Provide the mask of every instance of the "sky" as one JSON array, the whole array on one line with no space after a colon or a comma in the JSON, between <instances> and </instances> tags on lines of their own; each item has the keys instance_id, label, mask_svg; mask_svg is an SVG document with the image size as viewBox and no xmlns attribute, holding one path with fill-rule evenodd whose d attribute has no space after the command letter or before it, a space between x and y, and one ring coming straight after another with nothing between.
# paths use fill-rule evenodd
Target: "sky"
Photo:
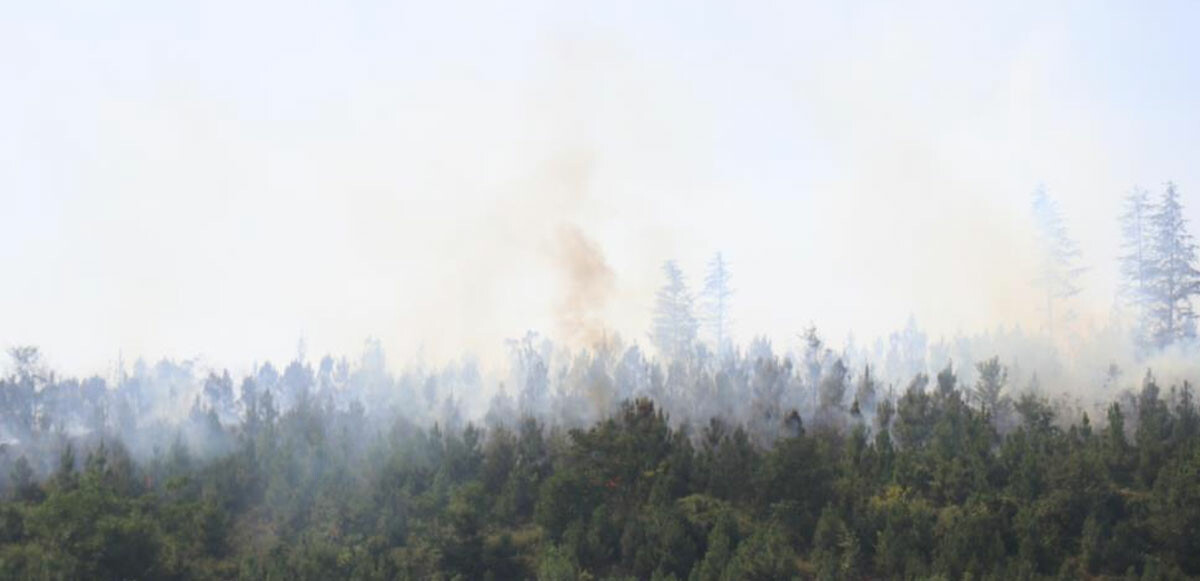
<instances>
[{"instance_id":1,"label":"sky","mask_svg":"<svg viewBox=\"0 0 1200 581\"><path fill-rule=\"evenodd\" d=\"M1191 223L1200 222L1200 64L1193 39L1200 9L1195 3L1011 2L989 7L960 2L609 2L203 2L13 2L0 28L0 346L40 345L50 366L72 374L104 373L118 358L192 358L234 368L293 357L301 337L309 353L358 354L366 337L379 337L394 362L451 360L471 352L491 365L503 360L505 340L532 330L570 342L589 341L580 324L645 344L662 260L677 259L696 289L710 255L722 251L734 272L734 334L740 342L762 333L786 350L811 322L836 343L888 333L912 316L935 337L1004 326L1038 327L1029 195L1040 184L1057 200L1088 265L1077 307L1086 323L1102 324L1114 304L1120 199L1136 184L1157 192L1168 179L1178 184Z\"/></svg>"}]
</instances>

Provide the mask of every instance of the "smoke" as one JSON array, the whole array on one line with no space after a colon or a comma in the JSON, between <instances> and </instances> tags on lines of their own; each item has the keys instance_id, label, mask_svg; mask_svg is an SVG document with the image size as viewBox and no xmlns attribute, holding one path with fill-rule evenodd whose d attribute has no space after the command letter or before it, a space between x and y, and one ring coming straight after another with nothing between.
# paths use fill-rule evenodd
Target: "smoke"
<instances>
[{"instance_id":1,"label":"smoke","mask_svg":"<svg viewBox=\"0 0 1200 581\"><path fill-rule=\"evenodd\" d=\"M554 254L563 284L563 296L557 308L557 321L559 336L563 341L591 348L604 340L606 332L605 319L607 304L614 294L615 276L598 245L586 237L576 225L569 224L561 226L557 234Z\"/></svg>"},{"instance_id":2,"label":"smoke","mask_svg":"<svg viewBox=\"0 0 1200 581\"><path fill-rule=\"evenodd\" d=\"M298 26L274 29L274 43L260 37L274 10L249 13L231 37L222 9L200 11L223 42L150 16L121 28L121 38L79 33L1 35L15 53L57 56L19 81L9 164L0 170L11 203L0 216L0 259L21 283L0 287L0 303L20 306L0 312L0 345L43 345L56 366L80 375L99 371L119 349L155 359L193 356L244 370L253 358L286 358L300 332L312 337L314 353L349 353L367 336L381 337L396 365L420 356L441 363L475 352L486 367L505 362L504 340L533 330L571 347L590 347L611 335L643 337L662 260L676 257L695 282L710 254L722 249L738 264L741 290L733 315L744 338L762 333L784 348L812 320L835 346L851 331L869 343L914 313L933 344L974 343L972 353L946 355L970 373L969 361L996 354L1046 383L1093 386L1113 361L1133 377L1137 361L1110 322L1118 199L1130 184L1177 178L1191 200L1197 180L1184 127L1195 120L1184 91L1156 91L1167 107L1116 98L1131 86L1161 86L1179 67L1152 66L1186 30L1139 39L1136 31L1160 26L1101 27L1069 9L1053 9L1036 25L1024 11L935 4L864 11L807 6L726 6L685 14L668 9L630 23L617 13L505 9L505 27L466 24L432 6L366 19L300 11ZM1053 356L1033 336L1040 323L1027 195L1041 181L1057 197L1092 269L1076 304L1078 323ZM307 50L316 31L353 38L317 55ZM1114 45L1124 66L1095 68L1094 52ZM144 44L178 28L177 50L146 50ZM457 36L437 33L448 22L470 27ZM90 55L88 71L73 70L76 54ZM1101 71L1137 71L1136 83Z\"/></svg>"}]
</instances>

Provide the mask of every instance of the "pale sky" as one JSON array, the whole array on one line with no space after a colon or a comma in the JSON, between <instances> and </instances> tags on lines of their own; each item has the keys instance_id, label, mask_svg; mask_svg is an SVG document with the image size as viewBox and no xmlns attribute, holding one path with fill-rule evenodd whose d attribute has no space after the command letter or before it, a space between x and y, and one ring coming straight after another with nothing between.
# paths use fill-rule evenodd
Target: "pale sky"
<instances>
[{"instance_id":1,"label":"pale sky","mask_svg":"<svg viewBox=\"0 0 1200 581\"><path fill-rule=\"evenodd\" d=\"M560 247L564 231L578 232L598 249L612 271L611 291L590 295L607 327L644 344L661 261L677 257L697 289L708 256L722 250L735 274L735 334L742 342L761 332L786 348L810 321L839 343L851 330L860 340L901 327L911 313L935 335L1007 325L1036 326L1028 198L1039 183L1057 198L1090 267L1078 310L1101 320L1113 305L1119 200L1136 184L1158 191L1167 179L1178 183L1194 230L1200 222L1200 60L1196 55L1200 6L1194 3L1012 2L984 9L961 2L653 3L126 2L10 2L0 29L0 346L38 344L53 367L71 373L104 373L117 357L201 357L220 367L291 358L302 335L310 353L358 354L366 336L380 337L394 362L450 359L469 351L497 361L505 339L533 329L555 336L570 286Z\"/></svg>"}]
</instances>

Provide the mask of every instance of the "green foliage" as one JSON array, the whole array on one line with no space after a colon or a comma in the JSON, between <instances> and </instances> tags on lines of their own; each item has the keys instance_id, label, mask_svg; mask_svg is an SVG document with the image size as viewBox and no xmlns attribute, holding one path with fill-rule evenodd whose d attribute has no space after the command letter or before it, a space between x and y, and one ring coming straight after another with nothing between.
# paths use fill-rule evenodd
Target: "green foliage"
<instances>
[{"instance_id":1,"label":"green foliage","mask_svg":"<svg viewBox=\"0 0 1200 581\"><path fill-rule=\"evenodd\" d=\"M779 527L768 525L760 527L739 545L725 572L724 579L767 580L790 579L798 574L795 552L783 531Z\"/></svg>"},{"instance_id":2,"label":"green foliage","mask_svg":"<svg viewBox=\"0 0 1200 581\"><path fill-rule=\"evenodd\" d=\"M537 581L575 581L578 577L578 569L567 551L555 545L549 545L543 553L538 563L537 576Z\"/></svg>"},{"instance_id":3,"label":"green foliage","mask_svg":"<svg viewBox=\"0 0 1200 581\"><path fill-rule=\"evenodd\" d=\"M182 438L152 461L138 465L117 441L62 448L56 468L41 483L24 457L10 462L8 495L0 507L0 578L29 579L627 579L729 580L811 578L825 579L1194 578L1200 575L1200 425L1189 385L1164 393L1150 376L1128 410L1112 403L1103 426L1093 427L1088 416L1069 426L1049 402L1035 395L999 396L1003 373L989 363L975 389L985 408L972 404L948 367L929 390L921 377L899 398L874 401L875 420L853 415L843 430L822 422L808 432L797 414L780 414L777 439L759 444L742 427L714 419L698 432L676 425L648 399L625 402L612 416L582 430L548 429L531 418L510 427L421 428L401 419L386 433L369 434L359 428L363 412L302 404L276 416L265 390L228 454L207 460L188 449ZM1011 404L1011 424L1001 432L993 412Z\"/></svg>"}]
</instances>

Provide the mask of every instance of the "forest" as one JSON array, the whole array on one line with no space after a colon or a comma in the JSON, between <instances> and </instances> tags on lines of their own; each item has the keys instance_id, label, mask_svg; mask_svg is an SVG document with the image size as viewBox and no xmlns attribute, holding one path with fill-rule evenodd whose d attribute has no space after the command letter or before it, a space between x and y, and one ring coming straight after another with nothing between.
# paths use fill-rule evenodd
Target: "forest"
<instances>
[{"instance_id":1,"label":"forest","mask_svg":"<svg viewBox=\"0 0 1200 581\"><path fill-rule=\"evenodd\" d=\"M651 351L609 336L586 348L568 348L532 332L510 341L508 375L492 378L470 356L438 368L421 362L392 373L379 341L368 340L361 359L309 358L302 343L282 371L267 361L239 376L190 361L120 362L110 377L64 378L53 373L36 347L10 348L11 369L0 384L0 577L15 579L1013 579L1175 579L1200 577L1200 413L1189 381L1160 380L1151 364L1167 352L1195 356L1195 256L1173 185L1153 204L1138 190L1123 221L1131 251L1122 260L1133 368L1104 359L1069 363L1048 338L1076 290L1079 254L1045 191L1033 197L1047 249L1039 284L1047 296L1047 328L1035 336L1016 330L930 341L914 322L872 347L831 347L813 327L798 335L798 347L780 350L761 336L740 347L730 336L730 265L715 255L697 302L677 264L667 261L650 332Z\"/></svg>"},{"instance_id":2,"label":"forest","mask_svg":"<svg viewBox=\"0 0 1200 581\"><path fill-rule=\"evenodd\" d=\"M994 359L981 365L978 385L960 386L952 369L914 379L897 398L870 402L870 379L860 383L848 410L829 397L829 381L809 422L794 411L764 409L753 430L715 417L704 423L677 422L649 398L623 400L610 417L573 429L525 415L513 422L418 425L402 415L377 431L362 405L338 406L323 392L302 393L282 414L268 390L256 391L254 377L243 382L243 416L224 423L213 409L196 410L187 424L221 443L221 453L206 457L190 449L181 435L143 462L114 434L67 439L60 432L46 440L67 440L43 480L26 456L5 451L10 476L0 514L0 577L16 579L684 579L891 578L998 579L1093 578L1170 579L1200 576L1200 422L1191 386L1160 387L1151 375L1126 402L1113 402L1098 423L1086 414L1066 427L1048 400L1031 393L982 405L969 404L1003 377L1002 367ZM762 378L779 372L777 360L740 361L714 377L717 384L748 378L760 390ZM30 376L18 376L3 385L7 391L29 384ZM997 421L1012 415L1006 434L997 431Z\"/></svg>"}]
</instances>

